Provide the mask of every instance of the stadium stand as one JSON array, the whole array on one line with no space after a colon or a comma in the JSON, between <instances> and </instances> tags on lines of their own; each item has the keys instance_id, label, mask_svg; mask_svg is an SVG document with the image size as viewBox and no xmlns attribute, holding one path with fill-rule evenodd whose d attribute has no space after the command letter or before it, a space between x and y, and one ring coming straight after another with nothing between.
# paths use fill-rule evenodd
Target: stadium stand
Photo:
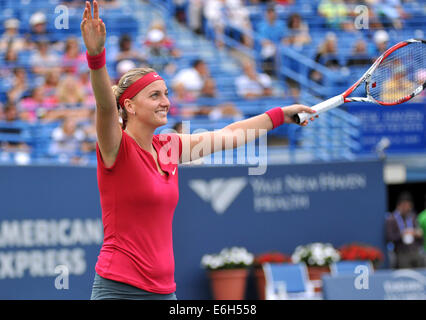
<instances>
[{"instance_id":1,"label":"stadium stand","mask_svg":"<svg viewBox=\"0 0 426 320\"><path fill-rule=\"evenodd\" d=\"M386 19L387 7L368 6L371 29L359 29L355 27L356 7L346 4L344 17L337 22L329 16L327 1L296 0L287 5L253 1L234 1L233 6L224 3L220 19L211 19L204 8L197 8L192 1L117 1L103 8L100 13L108 28L107 49L107 65L112 81L116 81L123 69L146 64L156 66L169 85L171 93L172 107L168 128L172 128L177 122L191 120L191 129L217 129L236 119L236 115L247 117L261 113L274 106L298 103L312 105L346 88L361 74L380 51L380 40L389 46L403 39L414 37L424 37L426 6L420 1L402 2L404 14L397 22ZM78 151L75 157L63 157L48 152L54 128L60 126L66 117L74 117L80 128L91 121L89 115L95 106L84 61L77 57L70 61L65 59L65 42L72 37L77 37L81 57L85 50L80 37L81 5L79 1L4 0L0 4L0 51L1 57L0 102L5 106L10 100L17 105L19 124L9 121L0 112L0 131L15 125L22 129L20 134L3 133L1 139L0 159L13 159L16 151L7 142L12 134L30 147L25 150L31 162L54 161L60 159L81 159L72 163L85 165L95 161L93 151ZM297 154L305 154L310 161L321 161L333 159L354 159L360 156L362 131L360 120L343 108L329 112L303 130L295 126L274 129L269 135L279 142L279 146L270 146L270 157L287 151L293 154L292 161L298 159ZM173 77L181 70L190 66L195 59L202 59L207 63L212 81L218 94L212 97L203 96L182 100L171 86ZM264 72L265 52L273 55L272 95L253 99L245 99L237 95L235 80L242 73L241 58L253 59L258 72ZM80 88L83 92L81 100L73 105L59 101L54 87L47 86L46 76L35 69L33 60L42 63L61 61L58 66L62 78L68 74L65 63L75 63L74 74ZM277 22L283 30L273 40L267 51L264 47L264 33L268 10L275 12ZM140 53L140 60L117 60L120 40L124 36L129 38L135 51ZM154 28L161 31L149 35L160 37L157 53L153 54L148 45L148 32ZM36 54L36 45L48 41L48 52ZM39 100L34 98L37 87L42 87L44 92ZM229 105L233 112L227 114L216 106ZM174 53L160 49L175 47ZM64 11L67 18L61 21ZM335 44L324 43L328 39Z\"/></svg>"}]
</instances>

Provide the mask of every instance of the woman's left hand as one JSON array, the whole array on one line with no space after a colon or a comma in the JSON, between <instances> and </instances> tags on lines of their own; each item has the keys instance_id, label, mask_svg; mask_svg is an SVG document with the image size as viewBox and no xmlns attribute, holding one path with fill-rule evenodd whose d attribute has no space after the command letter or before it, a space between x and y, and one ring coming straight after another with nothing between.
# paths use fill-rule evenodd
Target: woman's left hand
<instances>
[{"instance_id":1,"label":"woman's left hand","mask_svg":"<svg viewBox=\"0 0 426 320\"><path fill-rule=\"evenodd\" d=\"M298 113L304 112L309 113L313 115L310 119L313 122L314 118L318 118L318 115L315 116L316 111L314 110L310 107L304 105L296 104L295 104L290 106L284 107L282 108L284 115L284 123L292 124L296 124L296 123L293 118L294 115ZM300 123L301 126L305 126L308 124L308 120L303 121L305 122Z\"/></svg>"}]
</instances>

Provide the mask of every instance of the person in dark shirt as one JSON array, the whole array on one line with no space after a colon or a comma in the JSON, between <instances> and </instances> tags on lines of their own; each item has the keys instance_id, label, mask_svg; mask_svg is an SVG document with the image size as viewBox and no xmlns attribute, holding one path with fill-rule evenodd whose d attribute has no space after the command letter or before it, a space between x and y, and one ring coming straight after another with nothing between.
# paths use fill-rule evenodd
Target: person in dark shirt
<instances>
[{"instance_id":1,"label":"person in dark shirt","mask_svg":"<svg viewBox=\"0 0 426 320\"><path fill-rule=\"evenodd\" d=\"M30 148L25 142L20 140L19 136L22 132L22 127L18 125L12 125L17 123L21 120L15 103L8 101L4 107L4 119L3 124L5 125L0 124L0 134L5 134L0 141L0 148L11 151L15 150L16 151L21 150L26 151ZM12 137L16 135L16 139ZM10 137L9 139L6 137Z\"/></svg>"},{"instance_id":2,"label":"person in dark shirt","mask_svg":"<svg viewBox=\"0 0 426 320\"><path fill-rule=\"evenodd\" d=\"M351 66L367 66L371 65L373 61L367 52L367 44L363 39L359 39L355 44L352 51L351 55L348 58L346 66L350 67Z\"/></svg>"},{"instance_id":3,"label":"person in dark shirt","mask_svg":"<svg viewBox=\"0 0 426 320\"><path fill-rule=\"evenodd\" d=\"M422 255L423 233L419 227L417 222L416 215L413 210L413 203L412 196L408 193L404 192L399 197L397 203L396 210L387 217L386 222L386 240L394 245L394 252L396 256L396 268L420 268L424 266L424 260Z\"/></svg>"}]
</instances>

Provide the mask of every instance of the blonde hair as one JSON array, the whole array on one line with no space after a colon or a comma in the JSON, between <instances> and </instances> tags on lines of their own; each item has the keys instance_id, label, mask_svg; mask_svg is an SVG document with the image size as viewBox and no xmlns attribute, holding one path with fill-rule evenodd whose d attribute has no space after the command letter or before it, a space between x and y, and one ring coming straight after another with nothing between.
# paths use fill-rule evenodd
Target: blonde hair
<instances>
[{"instance_id":1,"label":"blonde hair","mask_svg":"<svg viewBox=\"0 0 426 320\"><path fill-rule=\"evenodd\" d=\"M57 88L57 98L60 103L72 104L76 104L84 102L85 96L83 89L78 81L75 77L71 76L67 76L59 81Z\"/></svg>"},{"instance_id":2,"label":"blonde hair","mask_svg":"<svg viewBox=\"0 0 426 320\"><path fill-rule=\"evenodd\" d=\"M119 111L122 122L122 128L125 130L128 118L127 112L124 107L124 105L122 109L119 103L119 99L126 89L132 84L145 75L152 72L157 72L151 68L134 68L125 73L120 79L117 85L114 85L112 88L114 95L115 95L117 107Z\"/></svg>"}]
</instances>

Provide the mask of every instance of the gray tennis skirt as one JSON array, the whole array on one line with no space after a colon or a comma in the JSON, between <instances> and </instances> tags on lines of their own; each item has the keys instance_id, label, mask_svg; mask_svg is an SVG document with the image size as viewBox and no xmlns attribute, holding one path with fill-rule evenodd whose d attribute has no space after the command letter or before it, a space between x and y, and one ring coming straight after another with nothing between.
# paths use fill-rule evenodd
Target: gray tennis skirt
<instances>
[{"instance_id":1,"label":"gray tennis skirt","mask_svg":"<svg viewBox=\"0 0 426 320\"><path fill-rule=\"evenodd\" d=\"M100 276L96 272L92 289L91 300L177 300L175 293L167 294L161 294L149 292L125 283L107 279Z\"/></svg>"}]
</instances>

